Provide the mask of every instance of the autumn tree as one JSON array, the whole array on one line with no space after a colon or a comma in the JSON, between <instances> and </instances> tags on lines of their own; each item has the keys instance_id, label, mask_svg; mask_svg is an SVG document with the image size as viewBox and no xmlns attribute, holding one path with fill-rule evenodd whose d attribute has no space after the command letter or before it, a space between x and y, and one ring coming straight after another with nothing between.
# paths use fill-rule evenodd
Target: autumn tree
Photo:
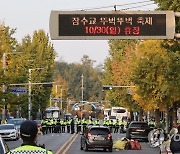
<instances>
[{"instance_id":1,"label":"autumn tree","mask_svg":"<svg viewBox=\"0 0 180 154\"><path fill-rule=\"evenodd\" d=\"M55 53L54 49L49 39L49 36L45 34L46 33L42 30L38 30L40 31L35 31L32 38L28 35L23 38L21 44L15 49L20 53L22 53L15 59L16 61L16 65L14 65L11 71L14 75L10 77L13 78L13 83L28 83L29 79L31 77L31 81L31 83L36 83L53 82L53 72ZM31 85L32 89L31 95L32 101L32 114L35 119L36 114L39 110L43 111L46 107L50 97L52 85L50 88L48 85L38 84L33 84ZM18 98L18 102L16 101L11 103L11 106L16 105L20 106L24 112L22 115L27 116L28 97L29 96L25 95L20 98ZM21 85L27 87L24 87L28 89L27 84ZM11 110L15 109L16 108L11 108ZM29 75L31 71L31 76Z\"/></svg>"},{"instance_id":2,"label":"autumn tree","mask_svg":"<svg viewBox=\"0 0 180 154\"><path fill-rule=\"evenodd\" d=\"M134 95L134 99L146 110L153 111L158 110L163 111L172 107L173 106L173 102L178 101L180 98L178 94L178 92L180 89L180 84L179 86L180 78L179 73L180 73L178 68L179 66L179 60L176 54L167 52L167 51L162 45L162 41L142 41L137 48L136 56L136 60L134 60L134 64L133 62L134 67L132 70L132 82L135 84L136 88L136 94ZM159 121L158 119L157 122Z\"/></svg>"},{"instance_id":3,"label":"autumn tree","mask_svg":"<svg viewBox=\"0 0 180 154\"><path fill-rule=\"evenodd\" d=\"M133 86L133 84L130 80L131 74L131 64L133 60L134 52L136 45L137 41L123 40L110 40L109 43L110 48L109 52L109 56L106 60L105 65L104 77L102 80L105 85L125 86ZM106 91L106 97L107 101L110 101L112 106L122 106L127 108L131 111L137 111L141 110L141 107L133 100L131 95L128 94L128 90L129 91L133 89L121 88L113 88L112 90L108 91Z\"/></svg>"},{"instance_id":4,"label":"autumn tree","mask_svg":"<svg viewBox=\"0 0 180 154\"><path fill-rule=\"evenodd\" d=\"M8 85L13 81L11 78L12 75L13 77L13 73L11 72L11 68L14 64L13 58L16 53L16 48L18 45L17 41L13 36L14 32L15 34L16 29L11 29L8 25L7 27L4 23L0 23L0 57L1 61L0 66L0 88L1 86L0 95L0 105L4 107L4 105L6 110L7 108L7 104L11 103L12 97L10 97L7 88L8 90ZM5 115L7 113L6 111Z\"/></svg>"}]
</instances>

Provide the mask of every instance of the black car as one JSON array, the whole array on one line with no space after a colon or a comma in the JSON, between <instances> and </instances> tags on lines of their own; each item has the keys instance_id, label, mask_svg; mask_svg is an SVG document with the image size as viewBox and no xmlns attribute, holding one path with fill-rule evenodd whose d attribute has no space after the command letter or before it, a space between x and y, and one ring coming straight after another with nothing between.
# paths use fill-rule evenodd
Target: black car
<instances>
[{"instance_id":1,"label":"black car","mask_svg":"<svg viewBox=\"0 0 180 154\"><path fill-rule=\"evenodd\" d=\"M132 121L129 125L129 126L126 131L126 138L131 139L138 139L148 141L148 135L151 130L151 128L149 127L147 122L139 121Z\"/></svg>"},{"instance_id":2,"label":"black car","mask_svg":"<svg viewBox=\"0 0 180 154\"><path fill-rule=\"evenodd\" d=\"M93 148L102 148L105 152L107 148L108 150L108 151L112 152L112 148L113 144L112 136L108 127L104 126L90 126L86 128L84 133L82 134L80 144L81 147L79 148L82 150L88 151L88 149Z\"/></svg>"}]
</instances>

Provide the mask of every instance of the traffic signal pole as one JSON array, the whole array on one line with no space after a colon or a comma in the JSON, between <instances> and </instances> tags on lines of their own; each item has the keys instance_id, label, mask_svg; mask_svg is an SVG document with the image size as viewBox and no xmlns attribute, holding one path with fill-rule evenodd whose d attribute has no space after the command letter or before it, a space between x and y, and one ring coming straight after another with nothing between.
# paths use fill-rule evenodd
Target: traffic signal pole
<instances>
[{"instance_id":1,"label":"traffic signal pole","mask_svg":"<svg viewBox=\"0 0 180 154\"><path fill-rule=\"evenodd\" d=\"M174 15L176 17L180 17L180 12L175 12ZM175 37L178 38L180 38L180 33L175 33Z\"/></svg>"}]
</instances>

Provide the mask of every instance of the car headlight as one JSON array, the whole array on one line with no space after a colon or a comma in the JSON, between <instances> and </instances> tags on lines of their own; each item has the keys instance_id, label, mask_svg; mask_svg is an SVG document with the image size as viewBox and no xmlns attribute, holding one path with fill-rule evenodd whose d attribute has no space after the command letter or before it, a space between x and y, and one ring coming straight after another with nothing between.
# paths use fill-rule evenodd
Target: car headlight
<instances>
[{"instance_id":1,"label":"car headlight","mask_svg":"<svg viewBox=\"0 0 180 154\"><path fill-rule=\"evenodd\" d=\"M15 134L15 132L11 132L10 134Z\"/></svg>"}]
</instances>

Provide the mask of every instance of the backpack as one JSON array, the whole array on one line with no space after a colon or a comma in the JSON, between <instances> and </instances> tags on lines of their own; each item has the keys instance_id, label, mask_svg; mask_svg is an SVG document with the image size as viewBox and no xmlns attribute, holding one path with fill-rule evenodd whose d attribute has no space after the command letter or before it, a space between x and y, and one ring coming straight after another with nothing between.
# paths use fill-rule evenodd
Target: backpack
<instances>
[{"instance_id":1,"label":"backpack","mask_svg":"<svg viewBox=\"0 0 180 154\"><path fill-rule=\"evenodd\" d=\"M126 145L128 141L119 140L115 142L114 141L113 147L114 149L125 150Z\"/></svg>"},{"instance_id":2,"label":"backpack","mask_svg":"<svg viewBox=\"0 0 180 154\"><path fill-rule=\"evenodd\" d=\"M141 150L141 143L140 145L139 141L135 140L137 141L132 140L130 141L129 142L131 151L132 150Z\"/></svg>"}]
</instances>

